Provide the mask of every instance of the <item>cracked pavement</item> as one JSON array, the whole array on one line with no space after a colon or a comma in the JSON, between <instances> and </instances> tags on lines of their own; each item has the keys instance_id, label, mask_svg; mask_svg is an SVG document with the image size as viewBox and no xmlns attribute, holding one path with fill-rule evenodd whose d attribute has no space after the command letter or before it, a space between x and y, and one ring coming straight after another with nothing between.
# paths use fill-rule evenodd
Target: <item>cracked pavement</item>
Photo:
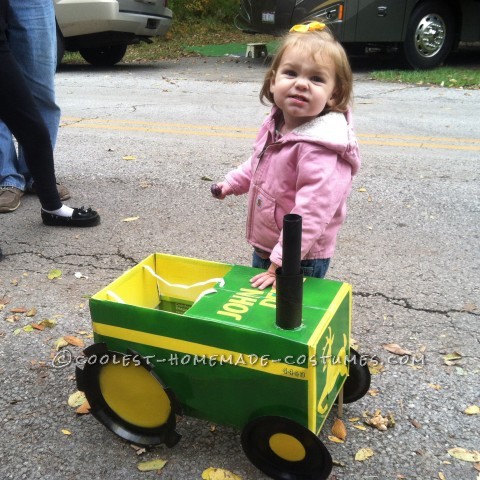
<instances>
[{"instance_id":1,"label":"cracked pavement","mask_svg":"<svg viewBox=\"0 0 480 480\"><path fill-rule=\"evenodd\" d=\"M246 198L211 199L209 185L248 157L256 130L268 109L260 105L257 94L266 68L261 62L225 58L124 65L99 71L85 66L65 66L57 75L57 98L63 113L56 153L57 176L74 194L68 205L93 205L103 217L98 228L81 230L42 227L37 198L26 194L17 212L1 215L0 245L5 255L0 267L0 365L1 479L142 479L197 480L208 467L224 468L248 480L262 480L266 478L243 456L239 430L183 416L177 425L183 439L172 450L160 445L139 456L126 442L112 435L90 415L77 416L66 400L76 390L73 363L59 370L52 367L53 342L66 334L81 337L91 344L88 298L154 251L230 263L249 264L251 252L244 239ZM455 447L478 451L479 416L464 414L466 407L479 403L479 179L480 139L477 120L480 92L373 82L360 68L355 74L355 120L364 162L351 194L347 221L340 233L337 250L327 277L353 284L353 336L359 350L382 364L384 370L372 376L371 394L343 408L348 437L343 445L328 440L336 409L319 434L335 461L331 480L365 480L436 479L442 472L447 480L476 480L474 464L453 458L446 452ZM354 428L350 419L378 410L395 418L395 427L384 431ZM168 461L161 473L137 471L136 463L158 457ZM46 319L56 320L54 328L28 332L22 327ZM394 343L413 353L410 357L391 354L383 346ZM361 463L354 458L359 448L372 448L374 455ZM34 318L21 314L12 319L11 308L37 309ZM53 268L62 270L61 278L50 280L46 277ZM443 357L456 352L461 357L448 366ZM80 356L83 349L69 345L73 357Z\"/></svg>"}]
</instances>

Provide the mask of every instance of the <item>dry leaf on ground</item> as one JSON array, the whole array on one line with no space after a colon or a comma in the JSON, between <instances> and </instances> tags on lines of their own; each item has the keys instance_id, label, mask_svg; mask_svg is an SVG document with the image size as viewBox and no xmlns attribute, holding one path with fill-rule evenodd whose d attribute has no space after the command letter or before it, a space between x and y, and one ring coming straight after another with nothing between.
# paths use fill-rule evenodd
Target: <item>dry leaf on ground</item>
<instances>
[{"instance_id":1,"label":"dry leaf on ground","mask_svg":"<svg viewBox=\"0 0 480 480\"><path fill-rule=\"evenodd\" d=\"M71 345L83 348L85 345L84 340L74 336L69 335L63 337L66 342Z\"/></svg>"},{"instance_id":2,"label":"dry leaf on ground","mask_svg":"<svg viewBox=\"0 0 480 480\"><path fill-rule=\"evenodd\" d=\"M393 343L391 344L385 344L384 343L383 348L391 353L398 355L412 355L412 352L403 348L397 344Z\"/></svg>"},{"instance_id":3,"label":"dry leaf on ground","mask_svg":"<svg viewBox=\"0 0 480 480\"><path fill-rule=\"evenodd\" d=\"M137 465L138 470L142 471L143 472L149 471L160 470L164 467L167 462L168 461L160 459L157 459L153 460L142 462L138 464Z\"/></svg>"},{"instance_id":4,"label":"dry leaf on ground","mask_svg":"<svg viewBox=\"0 0 480 480\"><path fill-rule=\"evenodd\" d=\"M210 467L202 472L202 479L205 480L242 480L241 477L227 470Z\"/></svg>"},{"instance_id":5,"label":"dry leaf on ground","mask_svg":"<svg viewBox=\"0 0 480 480\"><path fill-rule=\"evenodd\" d=\"M480 462L480 452L473 450L469 450L460 447L456 447L448 450L448 454L453 457L460 460L470 462Z\"/></svg>"},{"instance_id":6,"label":"dry leaf on ground","mask_svg":"<svg viewBox=\"0 0 480 480\"><path fill-rule=\"evenodd\" d=\"M448 354L443 357L444 363L449 366L455 365L456 363L457 362L462 359L462 355L460 353L456 352L451 352L453 353Z\"/></svg>"},{"instance_id":7,"label":"dry leaf on ground","mask_svg":"<svg viewBox=\"0 0 480 480\"><path fill-rule=\"evenodd\" d=\"M61 277L62 273L62 271L58 269L54 269L50 271L47 276L48 279L53 280L53 279Z\"/></svg>"},{"instance_id":8,"label":"dry leaf on ground","mask_svg":"<svg viewBox=\"0 0 480 480\"><path fill-rule=\"evenodd\" d=\"M480 413L480 407L477 405L471 405L465 409L464 412L465 414L470 415L476 415Z\"/></svg>"},{"instance_id":9,"label":"dry leaf on ground","mask_svg":"<svg viewBox=\"0 0 480 480\"><path fill-rule=\"evenodd\" d=\"M370 448L360 448L355 455L355 460L358 461L364 461L373 456L374 454L373 450Z\"/></svg>"},{"instance_id":10,"label":"dry leaf on ground","mask_svg":"<svg viewBox=\"0 0 480 480\"><path fill-rule=\"evenodd\" d=\"M345 440L347 436L347 431L344 423L341 419L337 418L336 418L332 427L331 432L333 435L341 440Z\"/></svg>"},{"instance_id":11,"label":"dry leaf on ground","mask_svg":"<svg viewBox=\"0 0 480 480\"><path fill-rule=\"evenodd\" d=\"M90 405L87 399L76 409L75 413L83 415L84 414L89 414L90 412Z\"/></svg>"},{"instance_id":12,"label":"dry leaf on ground","mask_svg":"<svg viewBox=\"0 0 480 480\"><path fill-rule=\"evenodd\" d=\"M86 400L86 398L84 392L78 391L77 391L72 394L69 397L67 402L70 407L75 408L81 406Z\"/></svg>"}]
</instances>

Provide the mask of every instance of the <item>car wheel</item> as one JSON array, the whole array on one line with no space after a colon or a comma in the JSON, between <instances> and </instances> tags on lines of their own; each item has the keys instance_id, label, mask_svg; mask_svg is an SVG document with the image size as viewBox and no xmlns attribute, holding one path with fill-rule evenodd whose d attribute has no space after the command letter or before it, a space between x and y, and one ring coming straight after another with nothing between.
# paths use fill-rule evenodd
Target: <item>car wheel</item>
<instances>
[{"instance_id":1,"label":"car wheel","mask_svg":"<svg viewBox=\"0 0 480 480\"><path fill-rule=\"evenodd\" d=\"M114 45L112 46L108 46L96 48L89 48L79 49L80 55L89 63L95 66L112 66L121 61L125 54L127 49L127 45Z\"/></svg>"},{"instance_id":2,"label":"car wheel","mask_svg":"<svg viewBox=\"0 0 480 480\"><path fill-rule=\"evenodd\" d=\"M56 29L56 35L57 51L56 64L57 68L59 67L62 62L65 52L65 41L63 36L57 24Z\"/></svg>"},{"instance_id":3,"label":"car wheel","mask_svg":"<svg viewBox=\"0 0 480 480\"><path fill-rule=\"evenodd\" d=\"M445 2L432 1L428 1L418 5L414 10L409 20L406 32L405 40L403 46L403 53L404 59L409 66L415 69L426 69L435 67L441 64L445 59L452 49L455 37L455 18L452 10Z\"/></svg>"}]
</instances>

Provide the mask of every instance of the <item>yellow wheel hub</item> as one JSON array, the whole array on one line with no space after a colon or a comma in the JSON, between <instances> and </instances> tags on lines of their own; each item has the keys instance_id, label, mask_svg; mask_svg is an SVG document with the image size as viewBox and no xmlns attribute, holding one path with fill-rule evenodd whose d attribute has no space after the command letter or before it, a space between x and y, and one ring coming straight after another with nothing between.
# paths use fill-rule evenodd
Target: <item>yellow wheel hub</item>
<instances>
[{"instance_id":1,"label":"yellow wheel hub","mask_svg":"<svg viewBox=\"0 0 480 480\"><path fill-rule=\"evenodd\" d=\"M269 445L272 451L279 457L287 461L294 462L302 461L305 458L306 454L305 448L299 440L293 436L282 433L276 433L269 438Z\"/></svg>"},{"instance_id":2,"label":"yellow wheel hub","mask_svg":"<svg viewBox=\"0 0 480 480\"><path fill-rule=\"evenodd\" d=\"M106 403L117 415L127 422L140 427L149 428L159 427L166 423L171 412L170 400L162 386L144 367L131 363L126 366L119 364L109 363L101 368L99 375L99 386Z\"/></svg>"}]
</instances>

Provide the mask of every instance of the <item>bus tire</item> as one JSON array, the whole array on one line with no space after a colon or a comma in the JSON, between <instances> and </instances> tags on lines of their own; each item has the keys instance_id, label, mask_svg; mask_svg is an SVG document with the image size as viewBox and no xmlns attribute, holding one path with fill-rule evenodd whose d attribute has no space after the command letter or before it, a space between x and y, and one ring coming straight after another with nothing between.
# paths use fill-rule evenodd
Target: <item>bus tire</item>
<instances>
[{"instance_id":1,"label":"bus tire","mask_svg":"<svg viewBox=\"0 0 480 480\"><path fill-rule=\"evenodd\" d=\"M403 45L403 56L406 63L410 68L417 69L429 69L440 65L446 58L451 51L455 42L456 30L456 23L453 11L449 5L443 2L429 0L419 4L413 11L407 25L406 34Z\"/></svg>"}]
</instances>

